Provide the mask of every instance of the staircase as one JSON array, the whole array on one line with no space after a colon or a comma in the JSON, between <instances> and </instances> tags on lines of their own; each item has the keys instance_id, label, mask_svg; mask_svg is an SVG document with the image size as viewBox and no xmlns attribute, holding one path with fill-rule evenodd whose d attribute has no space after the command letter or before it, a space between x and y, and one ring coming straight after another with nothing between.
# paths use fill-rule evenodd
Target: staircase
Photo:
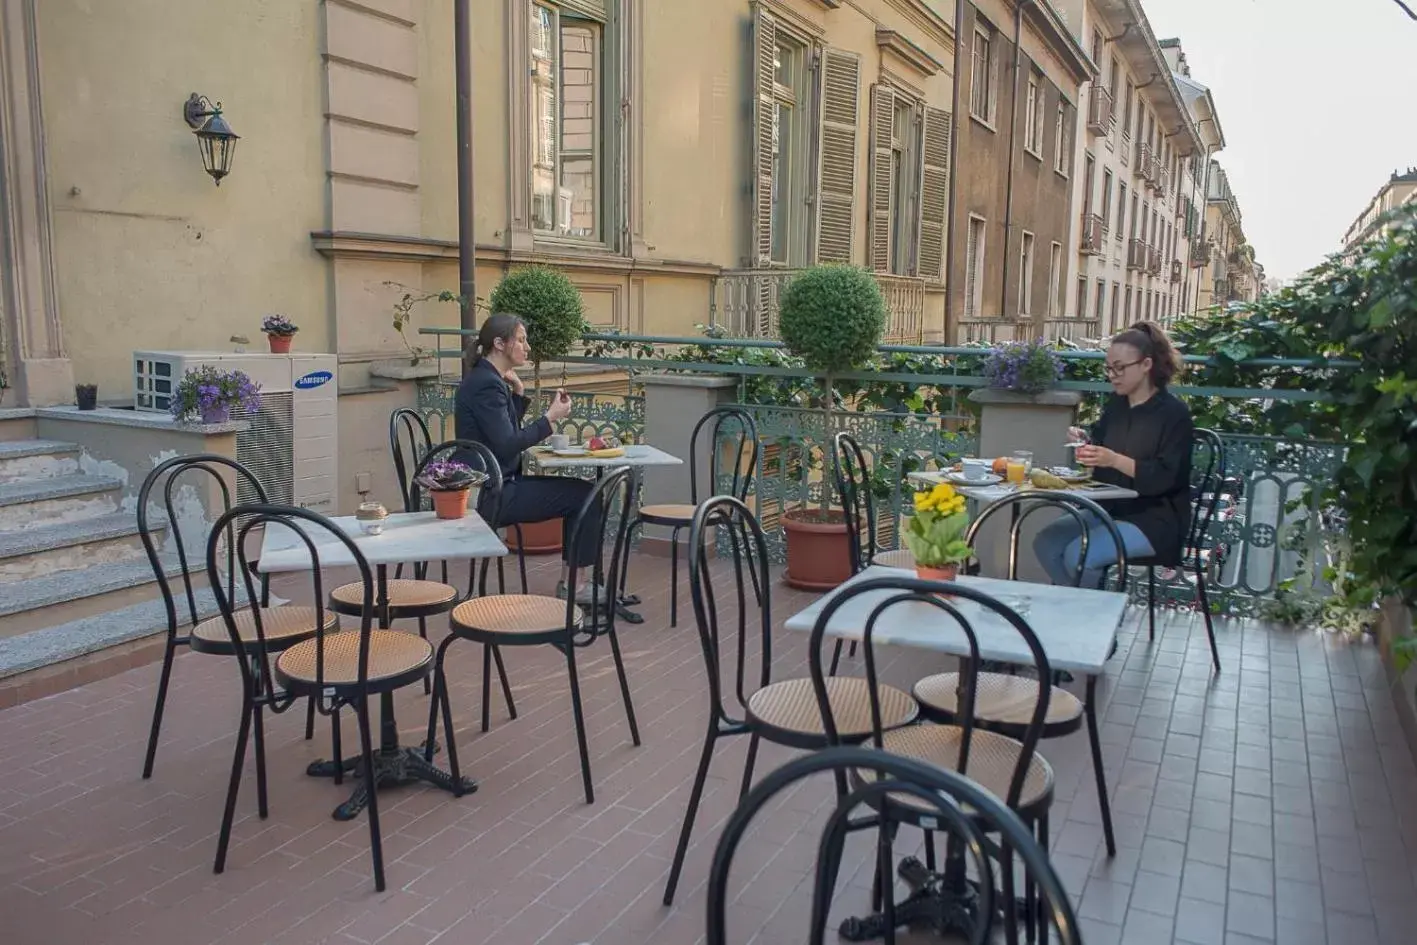
<instances>
[{"instance_id":1,"label":"staircase","mask_svg":"<svg viewBox=\"0 0 1417 945\"><path fill-rule=\"evenodd\" d=\"M160 658L167 624L161 593L141 542L133 499L123 500L130 483L114 475L88 471L82 449L75 443L30 438L14 423L0 422L0 708L59 692ZM160 550L166 543L168 522L159 514L148 517L155 542ZM163 559L180 595L180 567L173 552ZM205 592L197 600L201 617L216 613L215 602Z\"/></svg>"}]
</instances>

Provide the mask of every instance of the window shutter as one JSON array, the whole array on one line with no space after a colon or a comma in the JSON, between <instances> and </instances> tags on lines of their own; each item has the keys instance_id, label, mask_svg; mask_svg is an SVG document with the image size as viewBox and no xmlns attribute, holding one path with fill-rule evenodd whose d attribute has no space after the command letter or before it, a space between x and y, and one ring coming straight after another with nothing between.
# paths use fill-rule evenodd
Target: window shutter
<instances>
[{"instance_id":1,"label":"window shutter","mask_svg":"<svg viewBox=\"0 0 1417 945\"><path fill-rule=\"evenodd\" d=\"M890 270L891 217L893 188L893 163L892 146L895 112L895 94L892 88L880 84L872 86L871 147L868 229L867 264L870 269L883 272Z\"/></svg>"},{"instance_id":2,"label":"window shutter","mask_svg":"<svg viewBox=\"0 0 1417 945\"><path fill-rule=\"evenodd\" d=\"M557 0L558 5L567 12L580 14L603 22L608 19L606 0Z\"/></svg>"},{"instance_id":3,"label":"window shutter","mask_svg":"<svg viewBox=\"0 0 1417 945\"><path fill-rule=\"evenodd\" d=\"M857 140L860 60L854 54L827 48L823 53L821 87L821 118L818 179L819 183L816 252L818 263L850 263L853 243L853 207L857 158Z\"/></svg>"},{"instance_id":4,"label":"window shutter","mask_svg":"<svg viewBox=\"0 0 1417 945\"><path fill-rule=\"evenodd\" d=\"M942 270L949 185L949 160L952 129L952 114L944 110L926 106L924 116L922 158L918 266L917 275L931 281L939 281L942 277Z\"/></svg>"},{"instance_id":5,"label":"window shutter","mask_svg":"<svg viewBox=\"0 0 1417 945\"><path fill-rule=\"evenodd\" d=\"M979 232L981 228L977 221L971 219L967 226L967 235L964 308L967 317L978 317L977 295L978 279Z\"/></svg>"},{"instance_id":6,"label":"window shutter","mask_svg":"<svg viewBox=\"0 0 1417 945\"><path fill-rule=\"evenodd\" d=\"M754 80L753 123L754 140L753 151L752 264L758 267L770 266L772 259L772 205L775 121L774 87L776 46L775 21L760 8L755 13L753 33L753 76Z\"/></svg>"}]
</instances>

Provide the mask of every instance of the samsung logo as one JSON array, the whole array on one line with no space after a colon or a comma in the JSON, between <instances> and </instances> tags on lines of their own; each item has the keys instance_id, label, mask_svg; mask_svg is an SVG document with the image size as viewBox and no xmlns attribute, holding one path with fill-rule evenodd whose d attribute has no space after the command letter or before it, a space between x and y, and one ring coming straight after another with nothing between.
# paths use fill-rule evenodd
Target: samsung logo
<instances>
[{"instance_id":1,"label":"samsung logo","mask_svg":"<svg viewBox=\"0 0 1417 945\"><path fill-rule=\"evenodd\" d=\"M327 371L313 371L295 380L294 385L297 389L311 389L319 387L331 380L333 376L331 372Z\"/></svg>"}]
</instances>

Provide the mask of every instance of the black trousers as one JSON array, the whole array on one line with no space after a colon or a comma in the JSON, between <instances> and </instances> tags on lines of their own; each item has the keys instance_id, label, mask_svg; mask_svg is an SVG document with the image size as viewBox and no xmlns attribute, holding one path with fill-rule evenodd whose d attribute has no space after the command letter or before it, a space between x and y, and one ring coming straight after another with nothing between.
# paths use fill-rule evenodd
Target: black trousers
<instances>
[{"instance_id":1,"label":"black trousers","mask_svg":"<svg viewBox=\"0 0 1417 945\"><path fill-rule=\"evenodd\" d=\"M594 487L590 481L566 477L518 476L505 481L503 488L503 499L499 525L530 524L563 517L563 556L567 562L583 568L594 566L600 546L602 511L598 505L589 509L576 547L572 549L572 533L576 518Z\"/></svg>"}]
</instances>

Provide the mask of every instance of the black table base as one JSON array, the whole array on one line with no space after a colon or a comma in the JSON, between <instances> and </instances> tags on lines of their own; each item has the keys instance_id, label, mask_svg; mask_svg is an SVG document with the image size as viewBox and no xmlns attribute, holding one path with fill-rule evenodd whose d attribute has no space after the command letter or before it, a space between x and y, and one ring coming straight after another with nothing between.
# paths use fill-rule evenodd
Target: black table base
<instances>
[{"instance_id":1,"label":"black table base","mask_svg":"<svg viewBox=\"0 0 1417 945\"><path fill-rule=\"evenodd\" d=\"M456 784L451 775L427 761L421 748L395 747L378 749L374 754L375 782L377 791L420 782L429 784L458 796L476 792L479 786L475 780L464 777ZM341 767L341 775L347 774L355 779L355 786L349 798L335 809L332 816L337 822L355 819L366 807L369 799L360 763L361 759L347 759ZM307 774L314 777L334 777L336 765L330 761L316 761L307 768Z\"/></svg>"},{"instance_id":2,"label":"black table base","mask_svg":"<svg viewBox=\"0 0 1417 945\"><path fill-rule=\"evenodd\" d=\"M925 928L941 937L971 937L979 921L980 897L976 884L964 877L962 860L945 874L930 871L916 857L907 857L898 866L898 875L912 890L909 896L895 905L896 927L908 925ZM847 941L860 942L885 938L887 929L885 916L880 912L862 917L851 917L843 920L839 928L840 936ZM1025 900L1019 899L1012 903L1020 920L1027 915ZM997 921L1001 916L997 911L990 921ZM1001 897L997 895L993 898L996 904L1001 903Z\"/></svg>"}]
</instances>

